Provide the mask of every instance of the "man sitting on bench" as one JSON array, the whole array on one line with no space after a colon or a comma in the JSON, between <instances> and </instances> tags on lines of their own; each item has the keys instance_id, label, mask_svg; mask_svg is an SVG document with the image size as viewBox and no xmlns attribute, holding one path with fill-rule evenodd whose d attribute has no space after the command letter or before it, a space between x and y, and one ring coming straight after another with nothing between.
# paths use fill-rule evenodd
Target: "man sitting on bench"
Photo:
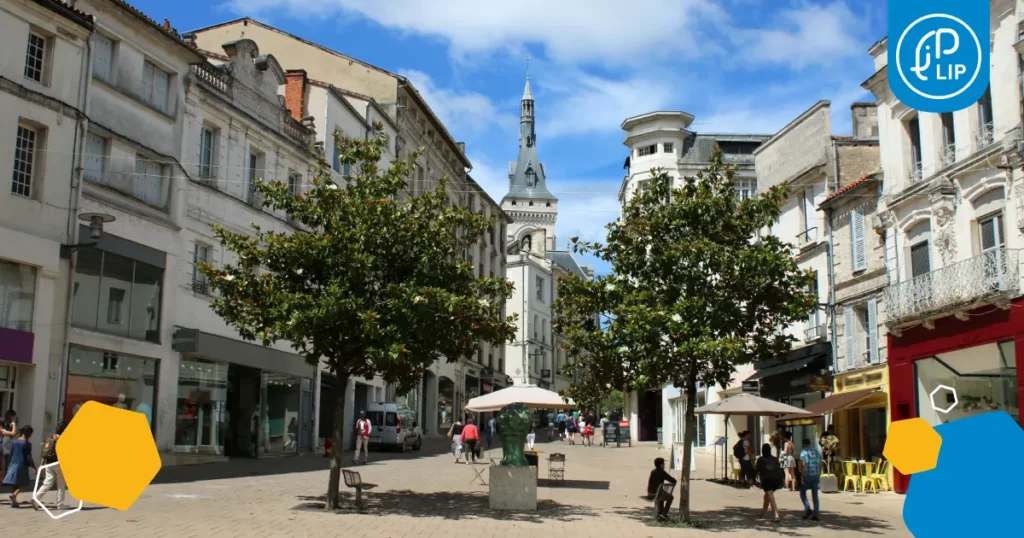
<instances>
[{"instance_id":1,"label":"man sitting on bench","mask_svg":"<svg viewBox=\"0 0 1024 538\"><path fill-rule=\"evenodd\" d=\"M657 506L658 520L668 519L668 511L674 499L671 495L656 498L660 488L664 482L677 483L676 479L664 470L665 460L659 457L654 460L654 464L655 468L652 470L649 478L647 499L651 500L655 500L660 504Z\"/></svg>"}]
</instances>

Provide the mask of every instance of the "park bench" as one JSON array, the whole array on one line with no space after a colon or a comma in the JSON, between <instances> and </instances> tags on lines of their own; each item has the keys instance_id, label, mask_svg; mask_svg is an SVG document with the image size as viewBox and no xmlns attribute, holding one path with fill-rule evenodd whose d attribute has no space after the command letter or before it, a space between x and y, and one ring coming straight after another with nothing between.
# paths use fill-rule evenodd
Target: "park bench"
<instances>
[{"instance_id":1,"label":"park bench","mask_svg":"<svg viewBox=\"0 0 1024 538\"><path fill-rule=\"evenodd\" d=\"M657 493L653 498L654 506L654 517L657 521L659 514L659 507L662 500L672 497L676 484L674 483L664 482L659 487Z\"/></svg>"},{"instance_id":2,"label":"park bench","mask_svg":"<svg viewBox=\"0 0 1024 538\"><path fill-rule=\"evenodd\" d=\"M362 491L372 489L376 487L376 485L362 482L360 473L353 471L343 469L342 471L345 485L350 488L354 489L356 493L356 504L358 508L363 508Z\"/></svg>"}]
</instances>

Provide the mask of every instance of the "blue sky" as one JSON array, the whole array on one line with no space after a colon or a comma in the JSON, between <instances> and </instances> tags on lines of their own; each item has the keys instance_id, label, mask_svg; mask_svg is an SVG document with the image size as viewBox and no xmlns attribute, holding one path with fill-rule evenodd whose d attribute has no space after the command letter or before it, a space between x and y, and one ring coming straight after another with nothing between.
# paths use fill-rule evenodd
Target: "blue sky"
<instances>
[{"instance_id":1,"label":"blue sky","mask_svg":"<svg viewBox=\"0 0 1024 538\"><path fill-rule=\"evenodd\" d=\"M166 18L182 33L246 15L412 79L456 139L466 142L474 176L497 201L507 190L507 163L516 156L519 106L528 55L536 104L538 148L546 167L549 189L561 200L557 231L560 249L572 235L601 240L605 224L618 218L617 192L623 176L622 164L627 154L619 124L628 116L660 109L684 110L697 116L692 127L696 131L774 133L820 99L832 100L836 134L849 134L849 103L871 99L859 85L874 72L867 47L885 35L885 0L495 0L213 0L133 0L133 4L158 21ZM599 273L608 268L597 262Z\"/></svg>"}]
</instances>

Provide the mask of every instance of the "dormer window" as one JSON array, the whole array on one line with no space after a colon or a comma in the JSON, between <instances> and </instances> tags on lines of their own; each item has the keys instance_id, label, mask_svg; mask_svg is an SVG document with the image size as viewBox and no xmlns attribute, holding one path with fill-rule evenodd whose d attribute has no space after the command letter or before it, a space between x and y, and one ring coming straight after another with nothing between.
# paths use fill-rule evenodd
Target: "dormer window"
<instances>
[{"instance_id":1,"label":"dormer window","mask_svg":"<svg viewBox=\"0 0 1024 538\"><path fill-rule=\"evenodd\" d=\"M526 177L526 185L528 188L532 188L536 187L537 181L536 173L532 167L527 168L525 175Z\"/></svg>"}]
</instances>

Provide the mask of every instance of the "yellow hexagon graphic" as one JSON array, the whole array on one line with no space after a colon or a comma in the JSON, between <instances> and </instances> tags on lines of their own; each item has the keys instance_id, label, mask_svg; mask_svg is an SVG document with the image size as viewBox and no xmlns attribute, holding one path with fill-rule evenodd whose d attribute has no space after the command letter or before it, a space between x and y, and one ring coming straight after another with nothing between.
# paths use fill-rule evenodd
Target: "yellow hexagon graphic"
<instances>
[{"instance_id":1,"label":"yellow hexagon graphic","mask_svg":"<svg viewBox=\"0 0 1024 538\"><path fill-rule=\"evenodd\" d=\"M941 436L928 422L921 418L911 418L891 423L882 455L901 473L908 475L928 471L936 467L942 442Z\"/></svg>"},{"instance_id":2,"label":"yellow hexagon graphic","mask_svg":"<svg viewBox=\"0 0 1024 538\"><path fill-rule=\"evenodd\" d=\"M68 490L73 497L80 500L124 511L131 507L151 482L161 468L161 460L146 415L88 400L77 412L57 442L56 451Z\"/></svg>"}]
</instances>

